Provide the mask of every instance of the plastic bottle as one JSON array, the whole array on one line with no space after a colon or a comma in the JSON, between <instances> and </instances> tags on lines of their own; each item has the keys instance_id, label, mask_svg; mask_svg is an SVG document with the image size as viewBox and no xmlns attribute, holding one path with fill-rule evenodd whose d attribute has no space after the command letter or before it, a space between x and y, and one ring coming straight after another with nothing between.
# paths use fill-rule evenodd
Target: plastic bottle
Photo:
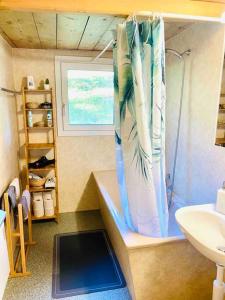
<instances>
[{"instance_id":1,"label":"plastic bottle","mask_svg":"<svg viewBox=\"0 0 225 300\"><path fill-rule=\"evenodd\" d=\"M32 111L28 111L27 117L28 119L28 127L33 127L33 122Z\"/></svg>"},{"instance_id":2,"label":"plastic bottle","mask_svg":"<svg viewBox=\"0 0 225 300\"><path fill-rule=\"evenodd\" d=\"M219 189L217 193L216 209L216 211L221 213L224 214L225 214L225 182L223 182L223 184L222 188Z\"/></svg>"},{"instance_id":3,"label":"plastic bottle","mask_svg":"<svg viewBox=\"0 0 225 300\"><path fill-rule=\"evenodd\" d=\"M53 124L52 119L52 113L49 109L47 112L47 125L48 127L52 127Z\"/></svg>"}]
</instances>

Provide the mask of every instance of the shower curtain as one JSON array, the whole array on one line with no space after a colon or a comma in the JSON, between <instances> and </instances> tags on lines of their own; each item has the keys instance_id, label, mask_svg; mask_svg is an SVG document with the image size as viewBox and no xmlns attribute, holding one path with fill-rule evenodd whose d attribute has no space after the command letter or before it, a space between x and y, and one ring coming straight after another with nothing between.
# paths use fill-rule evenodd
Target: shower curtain
<instances>
[{"instance_id":1,"label":"shower curtain","mask_svg":"<svg viewBox=\"0 0 225 300\"><path fill-rule=\"evenodd\" d=\"M148 236L155 237L167 236L168 226L168 211L165 178L165 61L164 26L162 18L158 18L140 23L134 20L118 25L113 52L114 62L114 83L115 105L115 126L117 169L117 173L124 216L127 223L131 230Z\"/></svg>"}]
</instances>

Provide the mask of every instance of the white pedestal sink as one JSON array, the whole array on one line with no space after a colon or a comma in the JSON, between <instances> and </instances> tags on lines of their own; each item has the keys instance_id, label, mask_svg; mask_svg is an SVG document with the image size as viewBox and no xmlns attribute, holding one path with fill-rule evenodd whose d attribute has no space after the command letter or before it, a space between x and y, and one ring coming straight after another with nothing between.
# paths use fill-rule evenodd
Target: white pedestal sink
<instances>
[{"instance_id":1,"label":"white pedestal sink","mask_svg":"<svg viewBox=\"0 0 225 300\"><path fill-rule=\"evenodd\" d=\"M215 204L207 204L203 205L190 206L179 209L176 213L176 219L181 229L187 238L194 247L205 256L217 264L217 277L213 285L213 300L224 300L225 286L223 281L223 277L225 265L225 215L219 213L215 211Z\"/></svg>"}]
</instances>

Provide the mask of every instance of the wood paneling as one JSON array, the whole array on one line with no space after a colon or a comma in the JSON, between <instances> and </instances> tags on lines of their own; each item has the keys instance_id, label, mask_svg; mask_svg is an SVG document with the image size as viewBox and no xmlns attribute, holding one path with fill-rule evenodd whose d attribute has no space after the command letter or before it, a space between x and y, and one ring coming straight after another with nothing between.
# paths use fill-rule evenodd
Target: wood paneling
<instances>
[{"instance_id":1,"label":"wood paneling","mask_svg":"<svg viewBox=\"0 0 225 300\"><path fill-rule=\"evenodd\" d=\"M166 40L167 40L173 37L181 32L186 29L194 23L192 22L186 22L188 23L180 22L173 22L172 24L167 22L165 22L165 36Z\"/></svg>"},{"instance_id":2,"label":"wood paneling","mask_svg":"<svg viewBox=\"0 0 225 300\"><path fill-rule=\"evenodd\" d=\"M98 42L102 37L104 35L105 31L107 31L114 19L113 17L109 16L105 16L101 17L97 16L90 16L86 27L78 48L83 50L83 49L87 50L88 49L93 50Z\"/></svg>"},{"instance_id":3,"label":"wood paneling","mask_svg":"<svg viewBox=\"0 0 225 300\"><path fill-rule=\"evenodd\" d=\"M190 0L192 1L205 2L218 3L225 4L225 0Z\"/></svg>"},{"instance_id":4,"label":"wood paneling","mask_svg":"<svg viewBox=\"0 0 225 300\"><path fill-rule=\"evenodd\" d=\"M33 16L36 27L42 48L55 49L56 47L56 14L54 13L33 13Z\"/></svg>"},{"instance_id":5,"label":"wood paneling","mask_svg":"<svg viewBox=\"0 0 225 300\"><path fill-rule=\"evenodd\" d=\"M39 38L34 21L32 13L17 12L7 11L1 11L0 18L0 27L1 29L16 46L16 47L25 48L41 48L41 44Z\"/></svg>"},{"instance_id":6,"label":"wood paneling","mask_svg":"<svg viewBox=\"0 0 225 300\"><path fill-rule=\"evenodd\" d=\"M116 29L117 24L121 23L126 19L118 16L105 16L81 14L51 13L47 13L35 12L37 13L25 12L0 11L0 34L14 47L24 48L63 49L97 50L103 50L112 38L113 38L112 31ZM165 34L167 39L172 37L185 29L194 22L179 22L165 23Z\"/></svg>"},{"instance_id":7,"label":"wood paneling","mask_svg":"<svg viewBox=\"0 0 225 300\"><path fill-rule=\"evenodd\" d=\"M62 49L77 49L78 47L84 31L88 20L90 18L86 15L80 14L73 15L75 14L58 14L57 19L57 48Z\"/></svg>"},{"instance_id":8,"label":"wood paneling","mask_svg":"<svg viewBox=\"0 0 225 300\"><path fill-rule=\"evenodd\" d=\"M94 47L95 50L100 50L104 49L105 46L112 40L113 36L112 31L116 29L117 25L117 24L121 23L126 19L124 18L118 17L114 17L109 27L105 31L103 35L101 37L97 42Z\"/></svg>"},{"instance_id":9,"label":"wood paneling","mask_svg":"<svg viewBox=\"0 0 225 300\"><path fill-rule=\"evenodd\" d=\"M37 11L68 12L75 13L84 12L88 12L88 14L102 14L127 15L139 10L146 11L165 12L182 14L197 15L215 17L220 17L224 10L224 5L222 4L198 1L182 0L140 0L136 1L126 0L121 1L121 0L108 1L98 0L92 0L79 1L71 0L6 0L0 0L0 9L6 9L30 11Z\"/></svg>"}]
</instances>

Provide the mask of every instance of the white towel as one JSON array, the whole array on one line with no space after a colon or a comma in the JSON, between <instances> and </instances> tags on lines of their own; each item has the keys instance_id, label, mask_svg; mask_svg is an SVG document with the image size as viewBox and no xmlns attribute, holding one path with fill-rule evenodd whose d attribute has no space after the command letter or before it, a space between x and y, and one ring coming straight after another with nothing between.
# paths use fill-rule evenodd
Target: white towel
<instances>
[{"instance_id":1,"label":"white towel","mask_svg":"<svg viewBox=\"0 0 225 300\"><path fill-rule=\"evenodd\" d=\"M12 182L11 181L10 186L14 186L16 191L16 198L19 199L20 195L20 188L19 179L18 178L14 178Z\"/></svg>"}]
</instances>

